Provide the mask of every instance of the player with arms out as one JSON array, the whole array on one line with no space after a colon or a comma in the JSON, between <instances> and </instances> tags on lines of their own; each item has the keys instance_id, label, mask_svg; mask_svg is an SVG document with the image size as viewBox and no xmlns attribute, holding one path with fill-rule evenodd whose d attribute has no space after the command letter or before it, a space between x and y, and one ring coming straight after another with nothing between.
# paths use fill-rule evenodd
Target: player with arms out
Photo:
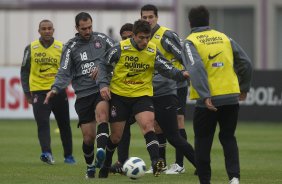
<instances>
[{"instance_id":1,"label":"player with arms out","mask_svg":"<svg viewBox=\"0 0 282 184\"><path fill-rule=\"evenodd\" d=\"M108 127L109 109L109 105L107 101L102 99L100 95L98 86L96 81L91 78L92 71L96 70L99 62L99 58L103 56L108 49L113 46L113 40L104 34L97 32L93 32L92 27L92 18L87 12L82 12L76 15L75 20L77 33L74 38L70 39L63 49L62 62L51 91L46 95L45 103L48 103L51 98L55 96L71 82L77 97L75 104L75 109L78 115L79 120L78 125L82 131L83 139L82 148L84 155L85 161L87 165L86 178L95 178L95 168L101 167L105 158L105 147L108 137L109 132ZM95 162L93 164L94 156L94 146L96 135L96 125L97 123L97 150Z\"/></svg>"}]
</instances>

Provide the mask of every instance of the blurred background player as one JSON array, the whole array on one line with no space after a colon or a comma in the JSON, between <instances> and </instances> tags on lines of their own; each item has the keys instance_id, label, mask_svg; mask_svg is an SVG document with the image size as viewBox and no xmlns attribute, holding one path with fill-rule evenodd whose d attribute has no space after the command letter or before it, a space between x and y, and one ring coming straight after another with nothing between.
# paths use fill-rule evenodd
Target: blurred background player
<instances>
[{"instance_id":1,"label":"blurred background player","mask_svg":"<svg viewBox=\"0 0 282 184\"><path fill-rule=\"evenodd\" d=\"M54 96L71 82L76 95L75 109L78 115L79 121L78 125L81 129L83 137L82 149L84 154L85 161L87 165L86 178L95 178L95 168L101 167L105 158L105 147L108 137L109 131L108 127L109 109L108 102L102 99L100 95L98 86L96 81L92 79L91 75L93 70L97 69L99 58L103 56L108 49L113 46L113 40L103 33L93 32L92 27L92 17L87 12L78 13L75 18L76 29L78 33L71 39L67 42L64 48L62 58L62 63L51 91L49 91L44 102L47 103ZM96 134L97 136L97 150L95 162L94 164L94 145ZM96 132L96 123L97 127L97 135Z\"/></svg>"},{"instance_id":2,"label":"blurred background player","mask_svg":"<svg viewBox=\"0 0 282 184\"><path fill-rule=\"evenodd\" d=\"M43 104L45 98L48 91L50 90L61 63L61 58L63 43L54 39L53 35L54 31L53 23L49 20L42 20L39 24L38 31L40 35L39 39L34 41L25 48L23 61L21 68L21 81L23 90L28 101L33 106L33 112L37 126L38 137L42 153L40 157L41 160L49 164L54 164L54 160L52 155L50 129L50 114L53 113L57 122L64 151L64 162L70 164L74 164L75 160L72 154L73 149L72 140L72 134L70 124L69 105L67 95L65 89L67 86L61 90L55 98L51 100L49 104Z\"/></svg>"},{"instance_id":3,"label":"blurred background player","mask_svg":"<svg viewBox=\"0 0 282 184\"><path fill-rule=\"evenodd\" d=\"M181 46L180 40L177 34L169 29L158 24L158 10L156 6L150 4L146 4L141 9L141 19L149 22L152 30L151 37L151 41L156 44L161 53L177 68L183 70L185 63L182 62L181 51L182 47ZM187 81L181 81L177 83L177 116L179 132L182 137L187 141L187 134L185 130L185 123L184 116L186 108L186 103L188 87ZM176 159L175 163L171 164L165 174L175 174L184 173L185 169L183 163L184 156L182 152L176 149ZM166 160L166 137L157 123L155 128L159 142L160 157ZM155 83L154 88L156 90L162 87L163 83L164 82L160 82L160 84ZM190 158L188 159L192 161L191 163L194 165L194 159ZM191 149L189 155L193 155L193 149ZM150 168L146 173L151 173L152 171ZM168 168L165 166L164 171Z\"/></svg>"},{"instance_id":4,"label":"blurred background player","mask_svg":"<svg viewBox=\"0 0 282 184\"><path fill-rule=\"evenodd\" d=\"M110 171L110 172L114 173L118 173L122 174L123 172L122 168L125 161L128 159L129 155L129 150L131 134L130 131L130 125L136 122L135 118L132 115L126 122L123 133L122 137L118 145L117 150L118 160L111 166ZM125 40L129 38L132 38L133 34L132 29L133 31L133 24L131 23L127 23L123 25L120 30L120 35L122 40Z\"/></svg>"},{"instance_id":5,"label":"blurred background player","mask_svg":"<svg viewBox=\"0 0 282 184\"><path fill-rule=\"evenodd\" d=\"M241 47L233 40L223 33L214 30L209 27L209 11L203 6L199 6L191 9L189 13L189 20L191 29L191 33L184 42L183 53L184 59L188 61L188 69L191 79L190 98L197 100L194 113L193 121L193 125L195 137L195 160L197 167L199 180L201 184L210 184L211 176L210 155L214 134L216 130L217 122L219 125L219 139L224 151L225 166L229 179L229 184L239 184L240 175L239 154L235 133L237 123L239 107L239 100L245 100L250 89L252 74L252 65L249 58Z\"/></svg>"}]
</instances>

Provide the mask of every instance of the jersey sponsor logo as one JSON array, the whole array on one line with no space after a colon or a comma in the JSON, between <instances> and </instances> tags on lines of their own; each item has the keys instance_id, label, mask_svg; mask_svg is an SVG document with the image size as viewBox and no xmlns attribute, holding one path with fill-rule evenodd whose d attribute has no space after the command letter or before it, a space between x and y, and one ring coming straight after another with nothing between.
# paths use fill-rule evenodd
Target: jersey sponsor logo
<instances>
[{"instance_id":1,"label":"jersey sponsor logo","mask_svg":"<svg viewBox=\"0 0 282 184\"><path fill-rule=\"evenodd\" d=\"M157 39L160 39L160 35L156 34L154 37Z\"/></svg>"},{"instance_id":2,"label":"jersey sponsor logo","mask_svg":"<svg viewBox=\"0 0 282 184\"><path fill-rule=\"evenodd\" d=\"M212 67L223 67L224 65L224 63L222 62L214 62L216 63L212 63Z\"/></svg>"},{"instance_id":3,"label":"jersey sponsor logo","mask_svg":"<svg viewBox=\"0 0 282 184\"><path fill-rule=\"evenodd\" d=\"M40 48L39 47L39 45L35 45L31 48L34 49Z\"/></svg>"},{"instance_id":4,"label":"jersey sponsor logo","mask_svg":"<svg viewBox=\"0 0 282 184\"><path fill-rule=\"evenodd\" d=\"M94 47L97 49L102 48L102 44L100 40L94 40Z\"/></svg>"},{"instance_id":5,"label":"jersey sponsor logo","mask_svg":"<svg viewBox=\"0 0 282 184\"><path fill-rule=\"evenodd\" d=\"M165 44L166 43L172 47L178 54L181 54L181 50L174 45L170 40L166 38L165 40Z\"/></svg>"},{"instance_id":6,"label":"jersey sponsor logo","mask_svg":"<svg viewBox=\"0 0 282 184\"><path fill-rule=\"evenodd\" d=\"M214 44L218 44L223 43L223 38L219 36L215 36L209 37L211 36L207 35L203 34L205 35L200 35L196 37L199 41L200 42L203 44L209 45Z\"/></svg>"},{"instance_id":7,"label":"jersey sponsor logo","mask_svg":"<svg viewBox=\"0 0 282 184\"><path fill-rule=\"evenodd\" d=\"M132 77L138 75L140 74L138 74L134 73L136 74L131 73L127 73L126 77L127 76L128 77Z\"/></svg>"},{"instance_id":8,"label":"jersey sponsor logo","mask_svg":"<svg viewBox=\"0 0 282 184\"><path fill-rule=\"evenodd\" d=\"M195 61L194 61L190 47L188 43L187 44L186 42L185 47L187 51L187 53L191 63L191 65L192 67L195 63Z\"/></svg>"},{"instance_id":9,"label":"jersey sponsor logo","mask_svg":"<svg viewBox=\"0 0 282 184\"><path fill-rule=\"evenodd\" d=\"M106 41L112 48L113 46L113 44L107 37Z\"/></svg>"},{"instance_id":10,"label":"jersey sponsor logo","mask_svg":"<svg viewBox=\"0 0 282 184\"><path fill-rule=\"evenodd\" d=\"M131 46L129 45L127 45L122 48L125 50L127 50L131 48Z\"/></svg>"},{"instance_id":11,"label":"jersey sponsor logo","mask_svg":"<svg viewBox=\"0 0 282 184\"><path fill-rule=\"evenodd\" d=\"M83 75L88 74L90 74L96 67L94 62L91 62L87 63L81 64L81 68L82 72Z\"/></svg>"},{"instance_id":12,"label":"jersey sponsor logo","mask_svg":"<svg viewBox=\"0 0 282 184\"><path fill-rule=\"evenodd\" d=\"M211 60L218 56L218 55L222 53L222 51L214 55L209 54L208 57L209 60Z\"/></svg>"},{"instance_id":13,"label":"jersey sponsor logo","mask_svg":"<svg viewBox=\"0 0 282 184\"><path fill-rule=\"evenodd\" d=\"M40 68L39 72L41 72L39 73L45 72L52 68L53 67L51 67L44 69Z\"/></svg>"},{"instance_id":14,"label":"jersey sponsor logo","mask_svg":"<svg viewBox=\"0 0 282 184\"><path fill-rule=\"evenodd\" d=\"M68 49L66 54L66 58L64 62L64 66L61 68L66 69L67 69L68 64L71 50L69 49Z\"/></svg>"},{"instance_id":15,"label":"jersey sponsor logo","mask_svg":"<svg viewBox=\"0 0 282 184\"><path fill-rule=\"evenodd\" d=\"M105 38L105 36L100 34L98 34L99 37L104 38Z\"/></svg>"},{"instance_id":16,"label":"jersey sponsor logo","mask_svg":"<svg viewBox=\"0 0 282 184\"><path fill-rule=\"evenodd\" d=\"M109 64L112 57L116 52L117 54L117 49L113 49L115 50L112 50L110 54L109 53L107 61Z\"/></svg>"},{"instance_id":17,"label":"jersey sponsor logo","mask_svg":"<svg viewBox=\"0 0 282 184\"><path fill-rule=\"evenodd\" d=\"M159 57L159 55L155 58L164 65L165 65L165 67L171 70L172 68L172 66L169 66L168 63L163 60Z\"/></svg>"},{"instance_id":18,"label":"jersey sponsor logo","mask_svg":"<svg viewBox=\"0 0 282 184\"><path fill-rule=\"evenodd\" d=\"M125 61L131 61L136 62L140 59L138 57L128 56L126 56L125 59Z\"/></svg>"},{"instance_id":19,"label":"jersey sponsor logo","mask_svg":"<svg viewBox=\"0 0 282 184\"><path fill-rule=\"evenodd\" d=\"M124 82L123 80L124 84L130 85L128 84L133 85L137 85L144 84L144 82L142 81L129 80L124 80Z\"/></svg>"},{"instance_id":20,"label":"jersey sponsor logo","mask_svg":"<svg viewBox=\"0 0 282 184\"><path fill-rule=\"evenodd\" d=\"M155 49L148 47L147 50L148 51L152 53L156 52L155 51Z\"/></svg>"},{"instance_id":21,"label":"jersey sponsor logo","mask_svg":"<svg viewBox=\"0 0 282 184\"><path fill-rule=\"evenodd\" d=\"M60 49L61 47L60 46L55 44L54 47L55 48Z\"/></svg>"}]
</instances>

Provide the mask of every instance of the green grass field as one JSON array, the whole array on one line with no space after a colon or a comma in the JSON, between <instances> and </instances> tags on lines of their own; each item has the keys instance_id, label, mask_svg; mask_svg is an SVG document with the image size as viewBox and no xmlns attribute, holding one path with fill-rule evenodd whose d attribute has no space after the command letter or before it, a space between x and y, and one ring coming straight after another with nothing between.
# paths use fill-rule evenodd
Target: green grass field
<instances>
[{"instance_id":1,"label":"green grass field","mask_svg":"<svg viewBox=\"0 0 282 184\"><path fill-rule=\"evenodd\" d=\"M194 170L187 160L185 160L185 166L186 170L185 174L177 175L167 175L163 174L157 178L147 174L146 176L138 180L131 180L125 176L117 175L111 175L106 179L100 179L88 180L84 179L85 171L85 166L81 148L82 138L80 129L76 128L76 122L72 122L74 149L74 155L77 161L76 165L67 165L63 163L63 156L61 142L58 133L55 133L56 123L51 122L52 138L52 144L53 154L56 162L53 166L42 163L39 158L40 154L39 144L37 139L36 126L35 122L31 120L22 121L12 120L7 121L2 120L0 122L0 183L7 184L63 184L96 183L102 184L113 183L144 183L148 184L155 183L191 184L198 183L197 177L193 175ZM240 154L241 174L241 184L267 184L282 183L282 122L278 123L249 123L239 122L236 135L238 140ZM228 182L225 170L222 149L217 136L215 136L212 152L212 183L217 184L227 184ZM144 160L149 168L149 157L145 147L145 143L137 125L132 125L132 137L130 155L140 157ZM168 146L167 151L167 160L170 165L174 160L174 151L172 147ZM186 129L188 133L189 140L193 145L193 133L191 123L187 123Z\"/></svg>"}]
</instances>

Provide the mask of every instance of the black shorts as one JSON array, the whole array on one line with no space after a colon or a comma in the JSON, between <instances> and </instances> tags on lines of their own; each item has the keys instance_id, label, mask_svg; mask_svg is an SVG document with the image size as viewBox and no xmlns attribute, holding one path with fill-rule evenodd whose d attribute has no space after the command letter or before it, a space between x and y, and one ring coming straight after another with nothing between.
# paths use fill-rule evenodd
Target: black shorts
<instances>
[{"instance_id":1,"label":"black shorts","mask_svg":"<svg viewBox=\"0 0 282 184\"><path fill-rule=\"evenodd\" d=\"M100 93L95 93L88 96L77 99L75 103L75 109L79 119L78 126L79 128L80 124L84 124L92 121L95 120L95 109L97 104L101 101L103 101L102 96L101 98Z\"/></svg>"},{"instance_id":2,"label":"black shorts","mask_svg":"<svg viewBox=\"0 0 282 184\"><path fill-rule=\"evenodd\" d=\"M177 114L180 115L185 115L186 108L186 104L188 91L188 87L181 87L183 88L178 88L177 91L178 105L177 110Z\"/></svg>"},{"instance_id":3,"label":"black shorts","mask_svg":"<svg viewBox=\"0 0 282 184\"><path fill-rule=\"evenodd\" d=\"M141 112L148 111L154 112L153 102L149 96L133 97L125 97L117 95L113 93L111 94L110 109L110 123L124 121L128 120L131 116L135 116L137 114Z\"/></svg>"}]
</instances>

